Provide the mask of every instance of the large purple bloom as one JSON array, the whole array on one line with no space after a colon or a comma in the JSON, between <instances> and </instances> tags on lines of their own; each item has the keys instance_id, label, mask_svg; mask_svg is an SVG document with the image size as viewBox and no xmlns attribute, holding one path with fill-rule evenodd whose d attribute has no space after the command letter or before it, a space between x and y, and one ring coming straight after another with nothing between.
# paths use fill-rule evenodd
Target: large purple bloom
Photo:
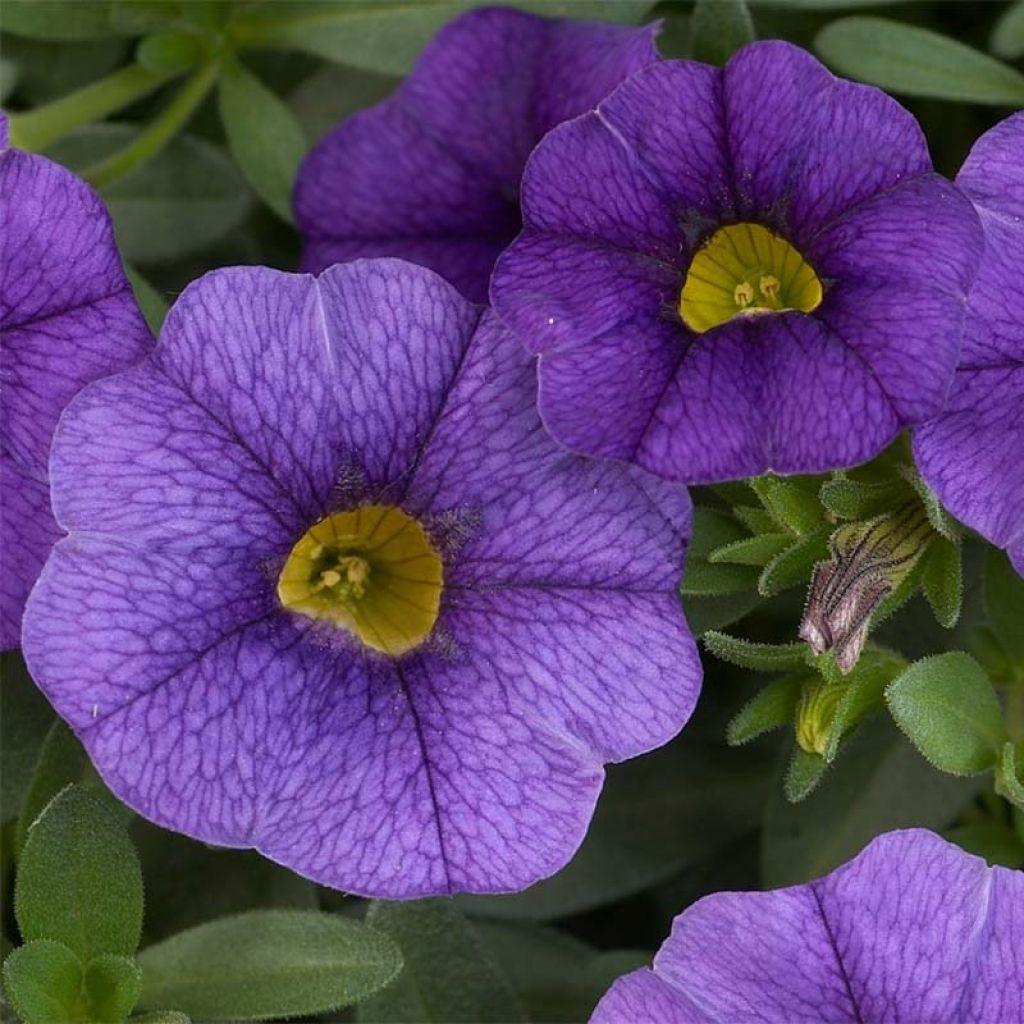
<instances>
[{"instance_id":1,"label":"large purple bloom","mask_svg":"<svg viewBox=\"0 0 1024 1024\"><path fill-rule=\"evenodd\" d=\"M0 331L3 337L1 379L3 396L0 451L3 569L0 578L0 643L4 650L18 646L24 603L54 542L60 535L50 510L47 465L51 436L63 407L87 383L137 362L153 342L135 302L115 246L110 219L100 199L81 179L45 158L8 148L7 119L0 113Z\"/></svg>"},{"instance_id":2,"label":"large purple bloom","mask_svg":"<svg viewBox=\"0 0 1024 1024\"><path fill-rule=\"evenodd\" d=\"M300 169L295 190L295 210L304 241L303 269L316 272L334 263L362 256L398 256L435 269L474 301L484 302L495 256L511 242L520 226L518 195L523 167L531 150L550 128L593 107L631 73L659 58L653 44L655 27L636 29L604 24L546 19L504 8L473 10L449 24L424 51L414 72L390 99L347 120L316 147Z\"/></svg>"},{"instance_id":3,"label":"large purple bloom","mask_svg":"<svg viewBox=\"0 0 1024 1024\"><path fill-rule=\"evenodd\" d=\"M173 307L151 360L85 390L65 412L53 446L52 475L56 518L71 535L57 544L30 601L24 626L25 652L33 676L83 741L108 784L130 805L161 824L211 842L257 849L309 877L354 892L390 897L521 888L564 864L584 835L608 760L624 759L666 742L688 718L698 693L701 668L676 595L691 513L686 492L627 468L582 461L556 447L538 423L532 362L491 313L482 314L432 271L383 259L335 266L317 279L251 267L215 271L191 286Z\"/></svg>"},{"instance_id":4,"label":"large purple bloom","mask_svg":"<svg viewBox=\"0 0 1024 1024\"><path fill-rule=\"evenodd\" d=\"M575 451L635 461L665 477L696 483L765 473L815 472L855 464L873 456L904 426L930 417L940 408L956 366L966 296L981 250L980 225L967 199L932 170L924 138L911 114L877 89L837 79L808 54L783 42L746 46L721 70L685 60L654 64L631 77L595 110L550 132L527 162L522 191L524 231L498 261L490 287L495 310L540 356L540 413L554 436Z\"/></svg>"},{"instance_id":5,"label":"large purple bloom","mask_svg":"<svg viewBox=\"0 0 1024 1024\"><path fill-rule=\"evenodd\" d=\"M889 833L875 840L853 861L811 884L762 893L718 893L699 901L679 916L652 966L621 977L602 999L590 1024L834 1024L863 1021L926 1024L1002 1024L1024 1020L1024 872L986 866L984 861L921 829Z\"/></svg>"},{"instance_id":6,"label":"large purple bloom","mask_svg":"<svg viewBox=\"0 0 1024 1024\"><path fill-rule=\"evenodd\" d=\"M1024 311L1016 297L1024 256L1024 113L1019 113L1000 123L979 139L957 177L957 184L972 200L981 217L986 245L976 282L970 292L961 359L947 406L940 416L915 431L915 453L923 475L945 505L958 518L1007 551L1018 571L1024 576Z\"/></svg>"}]
</instances>

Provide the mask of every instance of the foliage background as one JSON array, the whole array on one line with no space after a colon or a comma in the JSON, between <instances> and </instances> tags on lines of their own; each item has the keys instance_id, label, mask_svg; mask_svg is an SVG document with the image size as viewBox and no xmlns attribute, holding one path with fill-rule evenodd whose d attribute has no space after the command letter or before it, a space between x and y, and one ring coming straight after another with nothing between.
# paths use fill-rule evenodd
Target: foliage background
<instances>
[{"instance_id":1,"label":"foliage background","mask_svg":"<svg viewBox=\"0 0 1024 1024\"><path fill-rule=\"evenodd\" d=\"M932 827L1002 863L1024 865L1024 828L986 778L937 772L881 711L860 727L816 791L798 804L785 799L783 778L793 745L791 727L728 747L726 726L765 679L704 651L705 685L696 717L675 742L634 762L612 768L589 836L574 861L557 876L519 895L370 908L369 921L395 938L406 962L399 980L357 1008L321 1015L324 1020L584 1020L611 980L648 959L681 909L708 892L805 882L850 858L873 836L895 827ZM99 124L87 124L41 147L42 152L97 181L112 213L121 249L152 325L188 282L212 268L238 263L295 269L300 248L286 199L301 153L344 117L388 95L436 27L472 4L413 2L271 4L6 0L0 61L0 101L9 112L35 111L135 61L167 82ZM977 135L1024 104L1024 3L942 2L875 4L846 0L608 2L520 4L545 13L635 21L663 18L660 48L666 58L694 56L718 62L746 38L785 38L816 52L837 71L888 87L920 118L938 169L952 177ZM144 878L143 994L148 983L146 947L192 926L252 909L283 908L363 919L367 903L316 886L249 852L217 850L159 829L119 808L31 682L18 655L4 655L2 692L3 955L20 941L12 901L15 862L29 824L69 781L100 797L132 835ZM1003 636L1020 638L1024 601L1014 580L997 589L981 542L966 542L963 613L953 631L941 628L919 595L886 625L880 639L911 657L977 646L979 630L1004 620ZM686 607L697 631L738 623L743 636L766 642L791 642L804 598L799 587L761 600L748 573L728 588L703 592L691 571ZM285 918L259 918L265 949L239 949L237 978L210 968L226 1011L212 1015L201 997L197 1017L239 1014L242 984L251 986L264 956L297 979L341 967L320 964ZM206 82L194 112L148 160L119 165L107 159L160 123L196 73L196 53L215 56L222 78ZM231 20L259 15L282 23L249 47L232 47ZM334 33L288 36L287 23L313 5L327 10ZM711 546L708 519L697 533L692 560L699 571ZM143 999L146 1008L180 1010L171 987ZM307 1008L260 1005L245 1015L275 1017ZM771 96L764 96L763 117L773 117ZM721 496L696 496L714 508Z\"/></svg>"}]
</instances>

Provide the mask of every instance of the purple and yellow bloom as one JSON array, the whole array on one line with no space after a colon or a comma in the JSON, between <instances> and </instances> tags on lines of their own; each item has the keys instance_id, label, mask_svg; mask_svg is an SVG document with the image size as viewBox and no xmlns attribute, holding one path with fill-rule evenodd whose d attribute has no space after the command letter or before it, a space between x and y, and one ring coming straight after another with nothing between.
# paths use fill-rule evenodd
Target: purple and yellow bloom
<instances>
[{"instance_id":1,"label":"purple and yellow bloom","mask_svg":"<svg viewBox=\"0 0 1024 1024\"><path fill-rule=\"evenodd\" d=\"M879 90L836 78L806 52L783 42L747 45L722 70L690 61L659 62L634 74L594 111L556 128L538 145L525 170L522 191L524 230L496 264L490 292L495 309L540 360L540 408L545 424L561 443L583 453L633 461L665 477L699 483L761 474L817 472L860 463L880 451L903 426L925 420L940 409L956 365L967 293L981 250L980 225L968 200L933 171L923 136L912 115Z\"/></svg>"},{"instance_id":2,"label":"purple and yellow bloom","mask_svg":"<svg viewBox=\"0 0 1024 1024\"><path fill-rule=\"evenodd\" d=\"M906 830L880 836L850 863L809 884L768 892L714 894L697 902L675 919L671 935L655 957L653 968L634 972L616 980L595 1011L590 1024L803 1024L912 1021L916 1024L1007 1024L1024 1018L1024 872L993 867L925 830Z\"/></svg>"},{"instance_id":3,"label":"purple and yellow bloom","mask_svg":"<svg viewBox=\"0 0 1024 1024\"><path fill-rule=\"evenodd\" d=\"M1018 113L997 125L977 141L955 181L977 208L984 230L985 248L978 275L969 296L961 359L944 412L915 431L914 450L922 474L945 506L956 516L997 546L1005 548L1018 571L1024 576L1024 326L1024 312L1012 296L1024 257L1024 113Z\"/></svg>"},{"instance_id":4,"label":"purple and yellow bloom","mask_svg":"<svg viewBox=\"0 0 1024 1024\"><path fill-rule=\"evenodd\" d=\"M47 463L52 435L62 409L85 384L138 362L153 343L134 298L115 246L110 217L98 196L77 176L45 158L8 148L7 118L0 113L0 331L3 335L2 374L2 441L0 445L3 569L0 578L0 643L3 649L18 647L24 603L59 533L50 509Z\"/></svg>"},{"instance_id":5,"label":"purple and yellow bloom","mask_svg":"<svg viewBox=\"0 0 1024 1024\"><path fill-rule=\"evenodd\" d=\"M347 120L315 147L299 171L293 200L304 243L302 268L315 273L334 263L367 256L399 256L438 271L473 301L485 302L493 262L520 230L519 187L524 164L535 144L554 126L593 107L631 73L659 59L653 41L657 26L637 29L597 23L547 19L504 8L484 8L467 13L446 26L423 52L415 70L390 99Z\"/></svg>"},{"instance_id":6,"label":"purple and yellow bloom","mask_svg":"<svg viewBox=\"0 0 1024 1024\"><path fill-rule=\"evenodd\" d=\"M34 678L80 737L105 780L123 801L161 825L225 846L249 846L311 878L353 892L386 897L519 889L563 866L583 837L603 780L602 762L625 759L668 741L686 722L699 690L700 666L676 593L691 519L686 492L629 467L583 461L555 446L538 422L532 361L492 314L472 305L433 272L396 260L360 261L312 277L244 267L211 272L188 288L169 313L154 355L138 367L88 387L68 408L57 431L51 462L54 509L67 537L57 544L28 605L24 630L26 658Z\"/></svg>"}]
</instances>

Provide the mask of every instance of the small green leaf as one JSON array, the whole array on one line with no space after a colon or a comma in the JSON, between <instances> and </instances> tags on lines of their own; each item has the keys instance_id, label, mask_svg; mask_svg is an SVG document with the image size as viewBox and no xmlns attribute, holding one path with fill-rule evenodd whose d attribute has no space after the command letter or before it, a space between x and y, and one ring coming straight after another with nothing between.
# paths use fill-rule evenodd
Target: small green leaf
<instances>
[{"instance_id":1,"label":"small green leaf","mask_svg":"<svg viewBox=\"0 0 1024 1024\"><path fill-rule=\"evenodd\" d=\"M762 567L778 554L792 544L792 536L788 534L767 533L733 542L713 551L707 560L712 564L725 563Z\"/></svg>"},{"instance_id":2,"label":"small green leaf","mask_svg":"<svg viewBox=\"0 0 1024 1024\"><path fill-rule=\"evenodd\" d=\"M522 1008L508 980L482 944L473 927L450 900L423 900L403 903L372 903L366 917L366 923L391 937L401 949L404 965L401 975L390 985L359 1005L356 1018L363 1024L405 1022L420 1024L458 1022L509 1022L525 1019Z\"/></svg>"},{"instance_id":3,"label":"small green leaf","mask_svg":"<svg viewBox=\"0 0 1024 1024\"><path fill-rule=\"evenodd\" d=\"M827 510L842 519L868 519L892 510L907 499L908 489L904 481L895 479L884 482L861 481L842 476L836 476L823 484L819 493L820 499Z\"/></svg>"},{"instance_id":4,"label":"small green leaf","mask_svg":"<svg viewBox=\"0 0 1024 1024\"><path fill-rule=\"evenodd\" d=\"M741 620L763 601L755 591L750 589L729 594L719 595L685 595L683 601L684 612L691 631L696 636L701 636L709 630L725 628Z\"/></svg>"},{"instance_id":5,"label":"small green leaf","mask_svg":"<svg viewBox=\"0 0 1024 1024\"><path fill-rule=\"evenodd\" d=\"M331 1011L361 1001L393 980L402 968L401 954L391 939L377 931L345 918L311 911L261 910L219 919L188 930L144 950L138 958L143 971L143 989L140 1003L145 1008L174 1007L199 1020L246 1020L273 1019Z\"/></svg>"},{"instance_id":6,"label":"small green leaf","mask_svg":"<svg viewBox=\"0 0 1024 1024\"><path fill-rule=\"evenodd\" d=\"M755 589L758 577L756 567L728 564L715 564L698 558L688 558L685 572L681 587L681 593L685 596L715 596L735 593L741 591L751 591Z\"/></svg>"},{"instance_id":7,"label":"small green leaf","mask_svg":"<svg viewBox=\"0 0 1024 1024\"><path fill-rule=\"evenodd\" d=\"M956 624L960 616L963 594L963 576L960 544L939 536L932 539L923 559L921 569L921 580L923 592L940 625L948 629Z\"/></svg>"},{"instance_id":8,"label":"small green leaf","mask_svg":"<svg viewBox=\"0 0 1024 1024\"><path fill-rule=\"evenodd\" d=\"M759 576L757 587L759 593L765 597L772 596L790 587L808 584L815 566L829 558L829 546L830 526L823 526L814 531L798 538L768 562Z\"/></svg>"},{"instance_id":9,"label":"small green leaf","mask_svg":"<svg viewBox=\"0 0 1024 1024\"><path fill-rule=\"evenodd\" d=\"M1015 60L1024 55L1024 0L1019 0L1005 10L993 29L989 46L991 51L999 57L1009 60Z\"/></svg>"},{"instance_id":10,"label":"small green leaf","mask_svg":"<svg viewBox=\"0 0 1024 1024\"><path fill-rule=\"evenodd\" d=\"M952 652L923 659L913 664L890 684L884 696L895 721L926 759L939 769L957 775L973 775L991 768L996 764L1006 734L999 700L986 674L974 659L962 652Z\"/></svg>"},{"instance_id":11,"label":"small green leaf","mask_svg":"<svg viewBox=\"0 0 1024 1024\"><path fill-rule=\"evenodd\" d=\"M24 940L47 939L63 942L85 962L104 953L131 955L137 947L141 930L143 899L141 871L136 853L121 822L106 805L83 789L72 784L55 797L29 829L16 878L15 912Z\"/></svg>"},{"instance_id":12,"label":"small green leaf","mask_svg":"<svg viewBox=\"0 0 1024 1024\"><path fill-rule=\"evenodd\" d=\"M126 1019L137 1001L141 990L141 970L132 958L107 954L93 959L86 967L84 981L85 1002L89 1008L89 1020L103 1022L107 1024L119 1024Z\"/></svg>"},{"instance_id":13,"label":"small green leaf","mask_svg":"<svg viewBox=\"0 0 1024 1024\"><path fill-rule=\"evenodd\" d=\"M1014 743L1007 741L1003 746L997 778L999 791L1005 795L1018 809L1024 810L1024 778L1022 778L1022 769L1024 769L1024 758L1019 757Z\"/></svg>"},{"instance_id":14,"label":"small green leaf","mask_svg":"<svg viewBox=\"0 0 1024 1024\"><path fill-rule=\"evenodd\" d=\"M285 103L237 61L232 59L225 62L219 86L219 102L221 119L232 155L256 192L286 222L292 223L291 192L298 168L308 148L302 128Z\"/></svg>"},{"instance_id":15,"label":"small green leaf","mask_svg":"<svg viewBox=\"0 0 1024 1024\"><path fill-rule=\"evenodd\" d=\"M825 62L841 73L895 92L956 101L1021 107L1024 103L1024 75L999 61L956 40L927 29L884 18L858 16L841 19L826 26L816 37L814 46Z\"/></svg>"},{"instance_id":16,"label":"small green leaf","mask_svg":"<svg viewBox=\"0 0 1024 1024\"><path fill-rule=\"evenodd\" d=\"M2 7L2 28L6 32L35 39L62 41L76 41L100 39L121 34L121 29L112 21L110 0L75 0L74 4L62 0L4 0Z\"/></svg>"},{"instance_id":17,"label":"small green leaf","mask_svg":"<svg viewBox=\"0 0 1024 1024\"><path fill-rule=\"evenodd\" d=\"M129 265L125 265L125 272L132 287L137 302L150 329L156 337L159 333L169 308L166 300L143 275Z\"/></svg>"},{"instance_id":18,"label":"small green leaf","mask_svg":"<svg viewBox=\"0 0 1024 1024\"><path fill-rule=\"evenodd\" d=\"M1024 629L1021 625L1024 620L1024 579L1016 572L1005 553L994 548L986 550L984 591L986 610L991 627L1001 645L1011 658L1024 660Z\"/></svg>"},{"instance_id":19,"label":"small green leaf","mask_svg":"<svg viewBox=\"0 0 1024 1024\"><path fill-rule=\"evenodd\" d=\"M731 510L733 515L754 534L767 534L777 532L778 524L775 520L764 508L747 505L734 505Z\"/></svg>"},{"instance_id":20,"label":"small green leaf","mask_svg":"<svg viewBox=\"0 0 1024 1024\"><path fill-rule=\"evenodd\" d=\"M767 510L780 526L798 535L808 534L819 529L824 521L823 511L816 493L817 489L809 486L806 478L788 478L766 475L752 479L750 484Z\"/></svg>"},{"instance_id":21,"label":"small green leaf","mask_svg":"<svg viewBox=\"0 0 1024 1024\"><path fill-rule=\"evenodd\" d=\"M688 550L688 559L707 559L714 550L731 543L748 537L748 532L728 513L720 510L698 506L694 509L693 518L692 538Z\"/></svg>"},{"instance_id":22,"label":"small green leaf","mask_svg":"<svg viewBox=\"0 0 1024 1024\"><path fill-rule=\"evenodd\" d=\"M692 41L691 50L694 60L723 66L736 51L756 38L753 21L748 8L744 0L697 0L691 22Z\"/></svg>"},{"instance_id":23,"label":"small green leaf","mask_svg":"<svg viewBox=\"0 0 1024 1024\"><path fill-rule=\"evenodd\" d=\"M902 470L904 478L912 486L923 506L929 522L933 530L945 539L956 542L963 537L963 528L945 509L914 465L903 465Z\"/></svg>"},{"instance_id":24,"label":"small green leaf","mask_svg":"<svg viewBox=\"0 0 1024 1024\"><path fill-rule=\"evenodd\" d=\"M80 1019L83 974L81 963L71 950L59 942L47 940L34 940L13 951L3 963L3 976L6 993L23 1024L62 1024Z\"/></svg>"},{"instance_id":25,"label":"small green leaf","mask_svg":"<svg viewBox=\"0 0 1024 1024\"><path fill-rule=\"evenodd\" d=\"M741 745L764 733L791 722L801 693L803 678L799 676L784 676L769 683L742 708L728 725L727 740L733 746Z\"/></svg>"},{"instance_id":26,"label":"small green leaf","mask_svg":"<svg viewBox=\"0 0 1024 1024\"><path fill-rule=\"evenodd\" d=\"M799 803L810 795L819 784L828 766L827 762L818 754L806 751L798 746L794 746L784 779L784 790L786 798L790 803Z\"/></svg>"},{"instance_id":27,"label":"small green leaf","mask_svg":"<svg viewBox=\"0 0 1024 1024\"><path fill-rule=\"evenodd\" d=\"M197 64L203 56L203 47L199 35L190 32L162 31L148 35L140 41L136 51L136 60L146 69L155 73L184 73Z\"/></svg>"},{"instance_id":28,"label":"small green leaf","mask_svg":"<svg viewBox=\"0 0 1024 1024\"><path fill-rule=\"evenodd\" d=\"M809 648L802 642L777 645L754 642L715 631L709 631L702 638L707 649L719 659L742 667L759 671L776 671L807 667Z\"/></svg>"}]
</instances>

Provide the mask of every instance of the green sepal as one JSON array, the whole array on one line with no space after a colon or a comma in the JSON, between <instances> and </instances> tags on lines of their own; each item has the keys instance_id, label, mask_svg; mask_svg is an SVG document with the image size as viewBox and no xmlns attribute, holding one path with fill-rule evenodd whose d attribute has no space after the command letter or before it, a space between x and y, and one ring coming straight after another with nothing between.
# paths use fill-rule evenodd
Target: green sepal
<instances>
[{"instance_id":1,"label":"green sepal","mask_svg":"<svg viewBox=\"0 0 1024 1024\"><path fill-rule=\"evenodd\" d=\"M63 1024L81 1019L81 1002L83 975L81 962L71 949L58 941L38 939L29 942L10 953L3 965L4 988L11 1003L23 1024Z\"/></svg>"},{"instance_id":2,"label":"green sepal","mask_svg":"<svg viewBox=\"0 0 1024 1024\"><path fill-rule=\"evenodd\" d=\"M806 668L808 664L809 648L802 642L776 645L753 642L713 630L705 633L702 640L706 648L719 659L741 667L759 671L776 671L801 668Z\"/></svg>"},{"instance_id":3,"label":"green sepal","mask_svg":"<svg viewBox=\"0 0 1024 1024\"><path fill-rule=\"evenodd\" d=\"M742 745L767 732L785 725L791 721L799 698L804 680L802 676L784 676L769 683L742 708L729 723L727 730L727 742L732 746Z\"/></svg>"},{"instance_id":4,"label":"green sepal","mask_svg":"<svg viewBox=\"0 0 1024 1024\"><path fill-rule=\"evenodd\" d=\"M807 482L807 478L781 478L771 474L751 479L750 485L766 509L779 526L799 536L819 529L824 520L823 510L817 496L817 487Z\"/></svg>"},{"instance_id":5,"label":"green sepal","mask_svg":"<svg viewBox=\"0 0 1024 1024\"><path fill-rule=\"evenodd\" d=\"M1024 811L1024 779L1022 779L1022 769L1024 769L1024 757L1012 741L1006 741L1003 747L996 775L996 789L1019 810ZM1024 824L1024 819L1016 818L1019 830L1024 836L1024 828L1019 827Z\"/></svg>"},{"instance_id":6,"label":"green sepal","mask_svg":"<svg viewBox=\"0 0 1024 1024\"><path fill-rule=\"evenodd\" d=\"M764 597L773 596L788 588L807 583L816 565L829 557L829 538L831 530L830 526L823 526L810 533L799 537L766 564L757 581L757 590Z\"/></svg>"},{"instance_id":7,"label":"green sepal","mask_svg":"<svg viewBox=\"0 0 1024 1024\"><path fill-rule=\"evenodd\" d=\"M792 535L781 533L770 533L751 537L730 543L711 552L708 561L713 564L725 563L759 567L763 567L782 551L792 545Z\"/></svg>"},{"instance_id":8,"label":"green sepal","mask_svg":"<svg viewBox=\"0 0 1024 1024\"><path fill-rule=\"evenodd\" d=\"M884 513L906 500L909 489L904 480L890 479L883 482L863 481L839 474L822 484L818 497L826 509L837 517L850 520L869 519Z\"/></svg>"},{"instance_id":9,"label":"green sepal","mask_svg":"<svg viewBox=\"0 0 1024 1024\"><path fill-rule=\"evenodd\" d=\"M787 767L783 787L786 798L791 803L797 803L809 796L820 782L828 766L827 762L820 755L807 752L795 744Z\"/></svg>"},{"instance_id":10,"label":"green sepal","mask_svg":"<svg viewBox=\"0 0 1024 1024\"><path fill-rule=\"evenodd\" d=\"M922 755L938 769L956 775L970 776L988 770L996 766L1005 738L1005 730L1000 703L988 676L973 658L963 652L950 652L923 659L912 664L886 688L885 699L894 720Z\"/></svg>"},{"instance_id":11,"label":"green sepal","mask_svg":"<svg viewBox=\"0 0 1024 1024\"><path fill-rule=\"evenodd\" d=\"M945 628L953 628L959 619L962 607L963 587L962 553L960 543L938 536L932 539L921 563L921 587L938 623Z\"/></svg>"}]
</instances>

